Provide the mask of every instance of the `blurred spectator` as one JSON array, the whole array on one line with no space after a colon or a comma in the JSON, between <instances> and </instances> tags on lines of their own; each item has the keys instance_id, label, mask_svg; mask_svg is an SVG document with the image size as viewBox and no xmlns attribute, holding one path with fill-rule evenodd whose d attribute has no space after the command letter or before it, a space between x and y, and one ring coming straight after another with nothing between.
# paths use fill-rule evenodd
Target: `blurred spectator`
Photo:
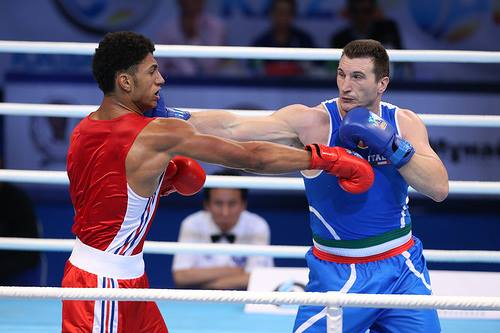
<instances>
[{"instance_id":1,"label":"blurred spectator","mask_svg":"<svg viewBox=\"0 0 500 333\"><path fill-rule=\"evenodd\" d=\"M30 117L30 134L32 142L38 152L39 160L38 168L42 170L66 170L66 157L69 145L70 137L73 129L79 120L74 118L56 117ZM58 99L47 101L48 104L65 105L71 105L68 101Z\"/></svg>"},{"instance_id":2,"label":"blurred spectator","mask_svg":"<svg viewBox=\"0 0 500 333\"><path fill-rule=\"evenodd\" d=\"M219 188L206 188L204 194L204 210L195 213L186 217L182 223L178 241L188 243L223 243L268 245L270 241L270 231L267 222L259 216L246 210L247 202L247 189ZM181 253L174 256L172 269L175 283L177 287L186 288L215 289L233 289L246 290L248 283L250 271L256 267L273 267L273 259L269 257L248 257L224 255L198 255ZM238 175L234 171L215 173L219 175Z\"/></svg>"},{"instance_id":3,"label":"blurred spectator","mask_svg":"<svg viewBox=\"0 0 500 333\"><path fill-rule=\"evenodd\" d=\"M294 21L297 11L297 5L295 0L273 0L270 6L269 12L271 21L271 27L261 35L253 42L253 46L264 47L294 47L311 48L315 47L313 40L309 34L294 25ZM300 75L307 73L307 69L311 66L311 62L302 62L282 60L269 60L267 61L253 62L259 71L266 75L273 76L291 76Z\"/></svg>"},{"instance_id":4,"label":"blurred spectator","mask_svg":"<svg viewBox=\"0 0 500 333\"><path fill-rule=\"evenodd\" d=\"M206 12L205 7L205 0L177 0L179 12L179 16L165 26L160 32L157 42L159 44L200 45L209 45L214 46L226 44L226 31L223 22L218 18ZM160 70L172 74L178 74L187 76L191 76L199 74L212 74L216 72L221 65L221 60L217 59L172 58L159 58Z\"/></svg>"},{"instance_id":5,"label":"blurred spectator","mask_svg":"<svg viewBox=\"0 0 500 333\"><path fill-rule=\"evenodd\" d=\"M17 237L38 238L39 234L37 220L32 202L24 191L14 185L4 182L0 182L0 199L2 216L0 220L0 237ZM38 252L18 251L10 251L0 250L0 285L9 286L36 286L43 285L40 254ZM0 170L4 167L0 158Z\"/></svg>"},{"instance_id":6,"label":"blurred spectator","mask_svg":"<svg viewBox=\"0 0 500 333\"><path fill-rule=\"evenodd\" d=\"M349 20L350 25L339 32L334 34L331 39L331 46L335 48L342 48L351 41L357 39L374 39L383 44L385 48L394 49L401 49L402 45L397 24L392 20L384 18L380 9L378 8L376 0L346 0L345 16Z\"/></svg>"},{"instance_id":7,"label":"blurred spectator","mask_svg":"<svg viewBox=\"0 0 500 333\"><path fill-rule=\"evenodd\" d=\"M331 48L342 48L353 40L360 39L373 39L378 41L387 49L402 49L403 45L400 36L399 29L396 22L390 19L384 17L382 12L377 4L377 0L346 0L346 6L344 14L349 22L349 26L338 32L332 35L330 42ZM413 77L411 65L407 64L399 63L394 63L391 69L391 77L398 78L406 78ZM333 68L336 70L337 64L336 62Z\"/></svg>"}]
</instances>

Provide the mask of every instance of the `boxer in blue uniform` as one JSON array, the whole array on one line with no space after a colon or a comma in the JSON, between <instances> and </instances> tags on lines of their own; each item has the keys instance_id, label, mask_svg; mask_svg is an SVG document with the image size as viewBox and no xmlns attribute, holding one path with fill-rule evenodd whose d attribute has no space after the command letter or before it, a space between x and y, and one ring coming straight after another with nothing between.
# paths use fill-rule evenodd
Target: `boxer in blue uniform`
<instances>
[{"instance_id":1,"label":"boxer in blue uniform","mask_svg":"<svg viewBox=\"0 0 500 333\"><path fill-rule=\"evenodd\" d=\"M324 173L311 177L303 176L309 205L314 247L305 256L311 271L306 291L321 292L333 291L375 294L431 294L430 282L420 241L411 234L411 221L408 205L408 184L397 169L410 161L415 152L414 148L397 134L397 106L380 102L380 117L365 108L356 108L348 112L342 120L338 107L338 98L321 103L330 115L331 131L329 146L346 146L354 150L370 162L375 172L375 181L370 191L359 195L352 195L344 191ZM439 332L439 323L436 310L377 309L348 308L344 310L343 328L345 332L365 332L368 328L372 332ZM296 320L294 332L325 332L326 318L326 307L301 306ZM377 150L373 148L373 141L382 141Z\"/></svg>"},{"instance_id":2,"label":"boxer in blue uniform","mask_svg":"<svg viewBox=\"0 0 500 333\"><path fill-rule=\"evenodd\" d=\"M313 246L306 256L310 272L307 291L379 294L431 294L430 282L420 241L412 235L408 195L408 186L438 202L443 201L448 193L448 176L444 165L430 146L425 125L414 112L381 101L389 82L389 59L386 51L379 42L372 40L356 40L344 47L337 72L338 97L313 107L297 104L286 106L269 116L247 117L221 111L209 111L190 114L181 110L163 111L171 116L185 118L201 132L243 141L260 139L301 147L315 142L330 146L340 146L354 150L371 164L375 173L374 185L367 192L358 194L348 193L339 186L339 179L320 171L304 170L303 174L310 213L310 224L313 236ZM375 309L345 308L343 319L343 332L440 332L436 310ZM301 306L294 327L294 332L326 332L327 319L325 307Z\"/></svg>"}]
</instances>

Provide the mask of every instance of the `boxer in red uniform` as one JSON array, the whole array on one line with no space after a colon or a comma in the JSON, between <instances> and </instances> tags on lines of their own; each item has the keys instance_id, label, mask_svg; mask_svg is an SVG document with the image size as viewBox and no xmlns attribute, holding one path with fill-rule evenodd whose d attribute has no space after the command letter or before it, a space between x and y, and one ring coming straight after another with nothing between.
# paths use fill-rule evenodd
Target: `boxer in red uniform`
<instances>
[{"instance_id":1,"label":"boxer in red uniform","mask_svg":"<svg viewBox=\"0 0 500 333\"><path fill-rule=\"evenodd\" d=\"M142 251L145 238L153 220L159 197L176 191L183 195L195 194L203 186L205 175L202 169L192 158L236 168L244 168L255 172L276 173L307 169L323 169L338 177L343 189L353 193L366 192L373 182L373 171L367 162L342 148L311 145L304 151L271 143L256 142L238 143L212 136L199 134L188 122L177 119L145 118L143 113L157 106L160 88L165 82L158 70L158 65L153 56L154 47L149 39L131 32L117 32L106 35L97 48L93 60L93 75L105 96L99 108L81 121L72 134L67 160L67 169L70 182L70 193L75 213L73 232L77 237L75 246L65 268L62 286L96 288L148 288L148 282L144 270ZM152 302L97 301L63 301L62 332L94 332L107 333L168 332L157 305Z\"/></svg>"}]
</instances>

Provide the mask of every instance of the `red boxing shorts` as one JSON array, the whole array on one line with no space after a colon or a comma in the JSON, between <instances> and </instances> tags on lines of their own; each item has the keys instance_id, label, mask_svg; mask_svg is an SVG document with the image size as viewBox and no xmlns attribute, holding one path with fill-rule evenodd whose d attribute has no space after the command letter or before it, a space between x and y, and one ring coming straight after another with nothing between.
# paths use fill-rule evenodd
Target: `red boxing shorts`
<instances>
[{"instance_id":1,"label":"red boxing shorts","mask_svg":"<svg viewBox=\"0 0 500 333\"><path fill-rule=\"evenodd\" d=\"M156 303L148 302L99 300L93 301L71 301L67 300L63 302L62 319L62 332L125 333L147 332L152 333L169 333ZM149 284L145 273L140 277L132 279L121 279L109 278L93 274L78 268L68 261L65 268L61 287L88 288L148 288Z\"/></svg>"}]
</instances>

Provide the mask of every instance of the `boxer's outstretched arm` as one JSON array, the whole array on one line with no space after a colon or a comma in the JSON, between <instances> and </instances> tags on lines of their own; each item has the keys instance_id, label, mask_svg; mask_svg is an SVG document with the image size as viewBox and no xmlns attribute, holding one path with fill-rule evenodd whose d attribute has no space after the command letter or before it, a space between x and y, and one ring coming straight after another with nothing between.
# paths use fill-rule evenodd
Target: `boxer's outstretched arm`
<instances>
[{"instance_id":1,"label":"boxer's outstretched arm","mask_svg":"<svg viewBox=\"0 0 500 333\"><path fill-rule=\"evenodd\" d=\"M148 138L142 137L159 152L167 152L170 156L181 155L189 157L210 163L223 165L229 167L243 169L259 173L281 173L308 169L311 164L311 154L307 151L267 142L259 142L255 141L242 143L210 135L201 134L192 126L186 122L175 119L157 119L148 126Z\"/></svg>"},{"instance_id":2,"label":"boxer's outstretched arm","mask_svg":"<svg viewBox=\"0 0 500 333\"><path fill-rule=\"evenodd\" d=\"M311 144L302 149L298 149L274 143L258 141L238 142L214 136L199 133L188 123L175 119L170 120L159 119L155 121L163 123L164 137L157 141L162 143L158 149L165 151L171 156L182 155L207 162L250 171L258 173L280 173L310 169L325 170L329 173L338 177L341 187L349 193L362 193L368 190L374 182L373 170L366 160L354 155L339 147L329 147L318 144Z\"/></svg>"},{"instance_id":3,"label":"boxer's outstretched arm","mask_svg":"<svg viewBox=\"0 0 500 333\"><path fill-rule=\"evenodd\" d=\"M294 146L301 146L300 141L300 128L311 121L310 115L306 111L310 109L306 106L298 104L294 104L281 109L268 116L243 116L225 111L210 111L196 112L191 115L189 121L200 133L215 135L238 141L247 141L256 140L267 141Z\"/></svg>"},{"instance_id":4,"label":"boxer's outstretched arm","mask_svg":"<svg viewBox=\"0 0 500 333\"><path fill-rule=\"evenodd\" d=\"M447 197L449 188L447 171L444 165L436 153L434 152L429 143L426 127L418 116L410 110L401 109L398 113L398 118L399 126L402 136L411 143L415 150L415 153L409 162L398 170L409 185L419 192L429 197L438 202L442 201Z\"/></svg>"},{"instance_id":5,"label":"boxer's outstretched arm","mask_svg":"<svg viewBox=\"0 0 500 333\"><path fill-rule=\"evenodd\" d=\"M269 142L256 141L240 142L200 133L186 121L175 119L157 118L147 124L137 137L128 154L126 163L127 173L127 180L136 192L150 194L159 177L165 170L167 164L175 156L180 155L232 168L244 169L251 172L275 174L303 170L324 170L339 177L339 181L345 190L354 193L361 193L369 189L373 181L373 172L369 164L363 159L348 153L342 148L333 148L318 144L308 145L308 149L299 149Z\"/></svg>"}]
</instances>

